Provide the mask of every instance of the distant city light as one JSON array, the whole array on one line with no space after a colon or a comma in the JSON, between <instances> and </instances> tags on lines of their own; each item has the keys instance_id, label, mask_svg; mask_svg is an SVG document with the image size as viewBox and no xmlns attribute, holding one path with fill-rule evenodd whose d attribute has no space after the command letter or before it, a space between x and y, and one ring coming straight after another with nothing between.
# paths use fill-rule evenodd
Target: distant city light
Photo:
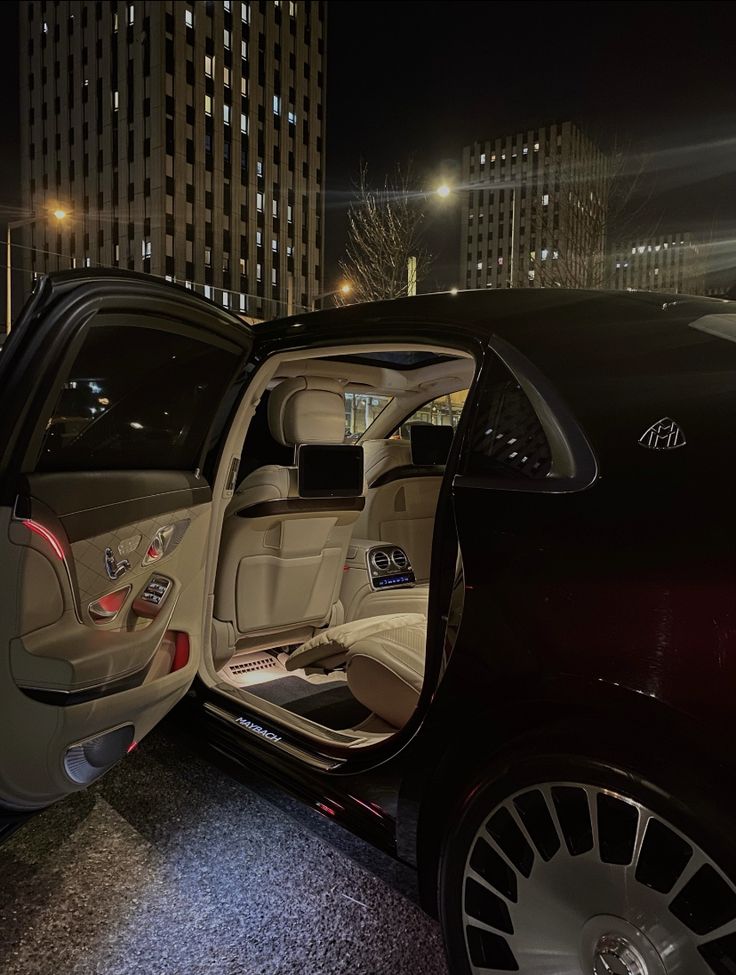
<instances>
[{"instance_id":1,"label":"distant city light","mask_svg":"<svg viewBox=\"0 0 736 975\"><path fill-rule=\"evenodd\" d=\"M67 211L60 208L56 208L53 212L54 217L59 220L63 220L67 215Z\"/></svg>"},{"instance_id":2,"label":"distant city light","mask_svg":"<svg viewBox=\"0 0 736 975\"><path fill-rule=\"evenodd\" d=\"M458 288L456 287L452 287L450 290L450 294L453 295L457 295L458 293Z\"/></svg>"},{"instance_id":3,"label":"distant city light","mask_svg":"<svg viewBox=\"0 0 736 975\"><path fill-rule=\"evenodd\" d=\"M448 184L444 183L437 187L436 192L437 195L442 198L446 198L451 194L451 190Z\"/></svg>"}]
</instances>

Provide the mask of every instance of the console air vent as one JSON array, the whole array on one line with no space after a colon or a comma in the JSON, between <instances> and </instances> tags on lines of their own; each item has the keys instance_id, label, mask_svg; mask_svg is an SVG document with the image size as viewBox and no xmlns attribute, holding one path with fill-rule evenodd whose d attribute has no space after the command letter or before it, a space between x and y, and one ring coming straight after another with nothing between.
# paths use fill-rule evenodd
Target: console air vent
<instances>
[{"instance_id":1,"label":"console air vent","mask_svg":"<svg viewBox=\"0 0 736 975\"><path fill-rule=\"evenodd\" d=\"M402 549L396 548L391 551L391 559L393 563L398 569L402 570L406 568L408 564L408 559L405 552Z\"/></svg>"},{"instance_id":2,"label":"console air vent","mask_svg":"<svg viewBox=\"0 0 736 975\"><path fill-rule=\"evenodd\" d=\"M387 571L390 567L391 562L387 553L382 550L376 550L371 554L371 559L375 568L381 572Z\"/></svg>"}]
</instances>

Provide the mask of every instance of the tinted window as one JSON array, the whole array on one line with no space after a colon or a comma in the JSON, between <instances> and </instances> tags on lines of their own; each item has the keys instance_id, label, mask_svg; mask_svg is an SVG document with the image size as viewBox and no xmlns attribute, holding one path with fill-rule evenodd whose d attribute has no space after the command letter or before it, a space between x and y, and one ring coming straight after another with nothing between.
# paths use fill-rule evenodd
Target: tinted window
<instances>
[{"instance_id":1,"label":"tinted window","mask_svg":"<svg viewBox=\"0 0 736 975\"><path fill-rule=\"evenodd\" d=\"M409 441L411 427L418 424L440 426L449 426L456 430L468 393L468 389L440 396L423 405L403 421L398 431L398 438Z\"/></svg>"},{"instance_id":2,"label":"tinted window","mask_svg":"<svg viewBox=\"0 0 736 975\"><path fill-rule=\"evenodd\" d=\"M239 362L240 353L215 339L204 341L159 328L122 324L92 326L66 378L47 427L37 468L41 471L67 471L129 469L196 469L207 433Z\"/></svg>"},{"instance_id":3,"label":"tinted window","mask_svg":"<svg viewBox=\"0 0 736 975\"><path fill-rule=\"evenodd\" d=\"M472 466L476 471L524 478L545 478L553 468L550 446L542 425L528 397L516 379L500 362L495 362L487 371L477 414L477 419L472 437L473 453Z\"/></svg>"}]
</instances>

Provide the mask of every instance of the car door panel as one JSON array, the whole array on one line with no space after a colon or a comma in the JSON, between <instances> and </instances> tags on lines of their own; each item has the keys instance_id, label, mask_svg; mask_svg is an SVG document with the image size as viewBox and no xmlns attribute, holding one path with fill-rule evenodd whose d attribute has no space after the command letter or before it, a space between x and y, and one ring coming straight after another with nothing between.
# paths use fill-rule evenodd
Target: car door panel
<instances>
[{"instance_id":1,"label":"car door panel","mask_svg":"<svg viewBox=\"0 0 736 975\"><path fill-rule=\"evenodd\" d=\"M187 691L195 675L201 653L206 602L206 559L212 512L212 451L234 400L253 342L249 329L214 306L156 282L125 275L79 282L62 274L56 301L64 320L54 325L55 283L45 283L47 303L24 322L23 335L11 335L15 369L28 369L28 390L42 373L57 392L40 383L33 405L9 403L27 427L0 466L0 809L27 810L41 807L93 781L151 729ZM92 288L96 318L90 316L83 292ZM5 348L0 369L11 376ZM45 330L51 333L45 345L37 341ZM74 320L75 292L81 316ZM53 346L56 366L45 355ZM57 348L62 332L68 344Z\"/></svg>"}]
</instances>

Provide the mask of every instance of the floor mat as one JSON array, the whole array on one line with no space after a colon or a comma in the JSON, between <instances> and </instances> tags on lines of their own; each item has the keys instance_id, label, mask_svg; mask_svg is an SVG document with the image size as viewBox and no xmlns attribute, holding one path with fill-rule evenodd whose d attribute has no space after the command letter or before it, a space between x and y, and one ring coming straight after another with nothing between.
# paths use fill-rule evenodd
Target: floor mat
<instances>
[{"instance_id":1,"label":"floor mat","mask_svg":"<svg viewBox=\"0 0 736 975\"><path fill-rule=\"evenodd\" d=\"M370 712L354 698L344 680L317 684L313 684L298 677L290 676L244 688L249 693L331 729L338 730L355 726L367 718Z\"/></svg>"}]
</instances>

